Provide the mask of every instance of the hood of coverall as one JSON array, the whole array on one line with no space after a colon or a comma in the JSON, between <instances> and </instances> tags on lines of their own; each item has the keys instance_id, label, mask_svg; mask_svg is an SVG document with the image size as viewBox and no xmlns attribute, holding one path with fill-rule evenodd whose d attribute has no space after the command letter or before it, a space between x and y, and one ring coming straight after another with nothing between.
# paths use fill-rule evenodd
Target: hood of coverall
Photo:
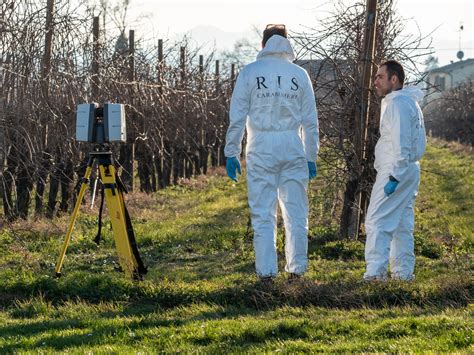
<instances>
[{"instance_id":1,"label":"hood of coverall","mask_svg":"<svg viewBox=\"0 0 474 355\"><path fill-rule=\"evenodd\" d=\"M272 35L266 43L265 47L259 52L257 56L257 60L267 57L275 57L285 59L293 63L296 57L293 49L288 39L282 36L278 35Z\"/></svg>"},{"instance_id":2,"label":"hood of coverall","mask_svg":"<svg viewBox=\"0 0 474 355\"><path fill-rule=\"evenodd\" d=\"M416 102L417 102L423 99L424 95L424 93L418 88L414 86L408 86L406 87L405 87L400 90L393 91L384 98L388 99L392 99L398 96L408 96L411 98Z\"/></svg>"},{"instance_id":3,"label":"hood of coverall","mask_svg":"<svg viewBox=\"0 0 474 355\"><path fill-rule=\"evenodd\" d=\"M380 137L375 148L375 159L374 166L378 173L388 169L390 174L401 181L407 170L407 163L412 158L412 162L420 160L425 148L424 128L421 130L416 129L416 134L414 137L410 125L403 125L396 124L393 128L390 122L399 122L401 119L400 113L415 112L421 122L419 127L425 127L422 122L423 118L420 108L415 103L423 98L423 93L420 89L410 86L399 90L393 91L384 98L381 103L380 130ZM414 138L414 141L406 140L393 141L392 136L394 133L397 137L401 135ZM410 158L405 160L400 154L400 152L409 152ZM390 106L398 106L398 110L392 111L386 114L387 110Z\"/></svg>"},{"instance_id":4,"label":"hood of coverall","mask_svg":"<svg viewBox=\"0 0 474 355\"><path fill-rule=\"evenodd\" d=\"M381 105L381 117L383 117L388 103L389 102L397 97L408 97L417 102L423 99L424 95L424 93L418 88L414 86L407 86L399 90L393 91L385 96L382 100Z\"/></svg>"}]
</instances>

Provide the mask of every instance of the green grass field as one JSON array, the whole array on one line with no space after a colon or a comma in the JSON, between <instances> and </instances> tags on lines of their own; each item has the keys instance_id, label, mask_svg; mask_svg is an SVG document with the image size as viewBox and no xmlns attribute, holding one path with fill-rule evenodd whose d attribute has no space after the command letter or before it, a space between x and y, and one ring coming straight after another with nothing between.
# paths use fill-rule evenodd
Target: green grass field
<instances>
[{"instance_id":1,"label":"green grass field","mask_svg":"<svg viewBox=\"0 0 474 355\"><path fill-rule=\"evenodd\" d=\"M337 222L321 224L315 217L310 222L310 267L304 279L289 284L283 272L270 288L259 283L254 274L252 233L249 229L245 182L234 184L224 177L224 171L218 170L212 176L198 178L149 196L139 193L127 194L126 199L133 221L141 255L149 269L144 281L134 282L115 270L118 265L111 230L105 217L102 243L98 246L93 242L97 229L97 210L82 208L66 258L61 279L54 278L54 268L69 217L64 216L53 221L41 220L4 225L0 235L0 353L33 352L49 353L122 352L299 352L319 351L334 352L473 352L473 273L472 254L474 223L474 153L462 146L431 139L422 166L422 178L416 210L416 281L409 283L391 281L379 284L361 282L364 270L363 241L339 241L336 236ZM311 211L320 211L325 167L321 167L322 176L311 183ZM279 228L280 270L284 269L283 231Z\"/></svg>"}]
</instances>

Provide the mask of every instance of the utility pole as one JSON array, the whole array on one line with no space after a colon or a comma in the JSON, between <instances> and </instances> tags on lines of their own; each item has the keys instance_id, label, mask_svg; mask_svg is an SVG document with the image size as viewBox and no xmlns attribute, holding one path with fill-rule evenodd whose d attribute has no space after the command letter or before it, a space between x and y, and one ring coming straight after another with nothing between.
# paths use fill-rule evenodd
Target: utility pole
<instances>
[{"instance_id":1,"label":"utility pole","mask_svg":"<svg viewBox=\"0 0 474 355\"><path fill-rule=\"evenodd\" d=\"M377 0L367 0L366 19L364 38L364 45L360 65L362 66L360 88L360 103L358 115L359 121L356 125L358 128L356 142L360 145L356 147L358 163L361 163L358 170L361 174L359 178L359 187L356 199L358 207L356 211L353 226L348 232L353 238L357 238L360 230L361 221L362 217L365 213L367 205L367 191L362 190L360 187L362 180L368 176L364 173L368 168L367 164L368 138L369 113L370 107L370 101L369 97L370 91L373 81L373 72L374 64L373 62L375 47L377 12Z\"/></svg>"},{"instance_id":2,"label":"utility pole","mask_svg":"<svg viewBox=\"0 0 474 355\"><path fill-rule=\"evenodd\" d=\"M367 0L366 5L366 17L363 41L363 47L360 53L358 87L359 94L356 98L356 108L354 126L355 130L354 139L354 153L352 157L351 164L352 175L346 186L346 190L344 200L344 205L341 217L340 235L344 237L348 236L353 239L357 238L359 234L362 217L365 213L367 202L367 192L363 190L364 182L367 177L368 165L367 167L368 137L368 128L370 108L370 102L369 97L373 79L374 57L376 32L377 14L377 0Z\"/></svg>"}]
</instances>

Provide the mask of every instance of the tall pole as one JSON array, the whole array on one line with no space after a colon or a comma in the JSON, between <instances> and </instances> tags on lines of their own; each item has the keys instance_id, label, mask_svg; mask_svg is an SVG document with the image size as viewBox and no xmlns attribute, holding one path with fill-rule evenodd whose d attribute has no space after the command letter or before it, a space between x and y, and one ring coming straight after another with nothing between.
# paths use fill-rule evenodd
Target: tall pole
<instances>
[{"instance_id":1,"label":"tall pole","mask_svg":"<svg viewBox=\"0 0 474 355\"><path fill-rule=\"evenodd\" d=\"M235 64L231 64L231 90L235 89L234 88L235 82Z\"/></svg>"},{"instance_id":2,"label":"tall pole","mask_svg":"<svg viewBox=\"0 0 474 355\"><path fill-rule=\"evenodd\" d=\"M44 50L42 74L43 82L43 95L47 100L49 96L49 76L51 65L52 48L53 36L53 16L55 5L55 0L48 0L47 3L46 23L45 44L45 50Z\"/></svg>"},{"instance_id":3,"label":"tall pole","mask_svg":"<svg viewBox=\"0 0 474 355\"><path fill-rule=\"evenodd\" d=\"M181 82L184 88L185 83L184 85L186 74L186 48L184 47L180 47L180 70Z\"/></svg>"},{"instance_id":4,"label":"tall pole","mask_svg":"<svg viewBox=\"0 0 474 355\"><path fill-rule=\"evenodd\" d=\"M366 17L363 48L359 64L361 67L361 75L359 80L360 97L356 115L356 135L355 144L357 159L357 167L359 175L359 187L356 198L357 207L354 210L354 217L348 234L354 238L358 236L360 229L362 215L365 214L365 207L367 199L367 192L360 189L362 179L366 177L365 171L368 167L366 165L367 161L368 139L368 129L370 104L369 95L373 80L373 69L374 65L373 61L374 57L376 32L377 8L377 0L367 0L366 7Z\"/></svg>"},{"instance_id":5,"label":"tall pole","mask_svg":"<svg viewBox=\"0 0 474 355\"><path fill-rule=\"evenodd\" d=\"M157 173L158 185L159 187L163 187L167 186L166 177L167 166L165 152L164 129L164 121L162 116L158 114L158 127L159 149L159 153L155 159L155 165ZM158 58L157 69L158 91L159 93L158 98L158 102L160 108L162 104L163 82L164 67L163 46L163 39L158 39Z\"/></svg>"},{"instance_id":6,"label":"tall pole","mask_svg":"<svg viewBox=\"0 0 474 355\"><path fill-rule=\"evenodd\" d=\"M161 95L162 91L162 82L164 65L163 58L163 40L159 38L158 43L158 55L157 72L159 88L159 92Z\"/></svg>"},{"instance_id":7,"label":"tall pole","mask_svg":"<svg viewBox=\"0 0 474 355\"><path fill-rule=\"evenodd\" d=\"M42 81L43 79L42 87L44 101L49 102L50 80L49 76L51 69L52 46L53 40L53 16L55 8L55 0L47 0L46 17L45 48L44 50L42 72ZM44 135L42 138L44 146L45 148L47 146L48 142L49 120L46 120L45 124Z\"/></svg>"},{"instance_id":8,"label":"tall pole","mask_svg":"<svg viewBox=\"0 0 474 355\"><path fill-rule=\"evenodd\" d=\"M362 148L360 152L361 161L366 160L367 146L370 102L369 97L370 89L373 82L373 71L374 65L373 61L375 49L376 26L377 4L377 0L367 0L367 6L366 29L364 41L363 61L363 65L361 91L362 96L361 101L362 105L361 106L360 116Z\"/></svg>"},{"instance_id":9,"label":"tall pole","mask_svg":"<svg viewBox=\"0 0 474 355\"><path fill-rule=\"evenodd\" d=\"M99 81L99 49L100 51L99 42L99 18L97 15L93 20L93 50L92 61L91 86L91 91L92 101L98 101Z\"/></svg>"},{"instance_id":10,"label":"tall pole","mask_svg":"<svg viewBox=\"0 0 474 355\"><path fill-rule=\"evenodd\" d=\"M128 132L127 144L124 145L124 149L122 152L123 161L122 162L124 170L122 173L122 178L125 185L129 191L133 191L134 185L134 172L135 150L136 127L138 126L138 130L141 130L141 125L136 121L135 124L131 126ZM129 30L129 46L128 50L129 60L129 73L128 77L130 88L134 88L135 74L135 35L134 30ZM129 105L134 106L134 91L130 89ZM136 118L132 112L131 118L132 123Z\"/></svg>"},{"instance_id":11,"label":"tall pole","mask_svg":"<svg viewBox=\"0 0 474 355\"><path fill-rule=\"evenodd\" d=\"M215 87L217 95L219 95L220 85L220 64L219 60L216 60L215 63Z\"/></svg>"},{"instance_id":12,"label":"tall pole","mask_svg":"<svg viewBox=\"0 0 474 355\"><path fill-rule=\"evenodd\" d=\"M134 30L129 30L129 81L132 82L135 80L135 57L134 59L135 51L135 41Z\"/></svg>"},{"instance_id":13,"label":"tall pole","mask_svg":"<svg viewBox=\"0 0 474 355\"><path fill-rule=\"evenodd\" d=\"M203 55L199 55L199 71L200 75L203 75L204 71L204 59Z\"/></svg>"}]
</instances>

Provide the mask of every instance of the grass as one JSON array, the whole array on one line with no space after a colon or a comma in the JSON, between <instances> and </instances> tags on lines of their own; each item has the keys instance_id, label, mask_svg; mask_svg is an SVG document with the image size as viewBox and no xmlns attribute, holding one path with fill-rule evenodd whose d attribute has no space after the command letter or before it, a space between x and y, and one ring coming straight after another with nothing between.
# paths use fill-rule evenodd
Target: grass
<instances>
[{"instance_id":1,"label":"grass","mask_svg":"<svg viewBox=\"0 0 474 355\"><path fill-rule=\"evenodd\" d=\"M419 238L427 238L434 242L438 242L453 251L463 251L472 250L474 242L474 220L473 216L474 204L474 159L472 151L462 150L460 144L450 143L439 140L432 140L433 144L428 149L422 165L422 176L420 193L417 210L418 214L417 227Z\"/></svg>"},{"instance_id":2,"label":"grass","mask_svg":"<svg viewBox=\"0 0 474 355\"><path fill-rule=\"evenodd\" d=\"M431 140L425 157L416 214L416 242L417 258L416 281L412 283L395 282L368 284L360 281L364 270L363 245L360 241L338 241L336 235L337 225L319 225L317 220L310 220L310 264L306 279L289 284L282 273L270 289L259 283L254 276L252 234L248 227L248 213L245 182L234 184L225 178L222 170L216 170L213 175L192 180L149 196L139 193L126 196L142 257L149 270L143 282L133 282L116 271L117 263L112 234L106 217L100 246L92 242L97 229L96 210L82 209L65 261L62 278L53 278L55 264L69 217L65 216L52 222L43 220L5 225L0 235L0 353L23 352L147 352L151 351L250 352L368 351L372 352L473 351L472 266L471 260L474 192L472 179L474 168L472 152L442 141ZM316 181L312 185L312 209L320 211L321 184ZM279 240L280 270L283 269L283 241Z\"/></svg>"},{"instance_id":3,"label":"grass","mask_svg":"<svg viewBox=\"0 0 474 355\"><path fill-rule=\"evenodd\" d=\"M155 305L137 307L121 304L102 304L92 305L80 302L69 302L57 307L37 299L36 306L40 312L32 320L29 311L26 318L18 311L5 323L2 335L14 345L6 345L3 350L19 351L34 349L44 351L59 351L72 350L78 353L89 351L100 352L104 351L137 352L153 349L172 352L193 350L211 352L236 351L285 351L289 352L304 351L391 351L403 349L417 349L445 351L453 349L467 348L472 340L472 330L465 321L469 315L467 310L449 309L436 312L410 308L398 308L378 310L364 309L347 311L319 308L282 307L264 311L241 307L201 304L164 310ZM33 306L29 303L21 305L28 308Z\"/></svg>"}]
</instances>

